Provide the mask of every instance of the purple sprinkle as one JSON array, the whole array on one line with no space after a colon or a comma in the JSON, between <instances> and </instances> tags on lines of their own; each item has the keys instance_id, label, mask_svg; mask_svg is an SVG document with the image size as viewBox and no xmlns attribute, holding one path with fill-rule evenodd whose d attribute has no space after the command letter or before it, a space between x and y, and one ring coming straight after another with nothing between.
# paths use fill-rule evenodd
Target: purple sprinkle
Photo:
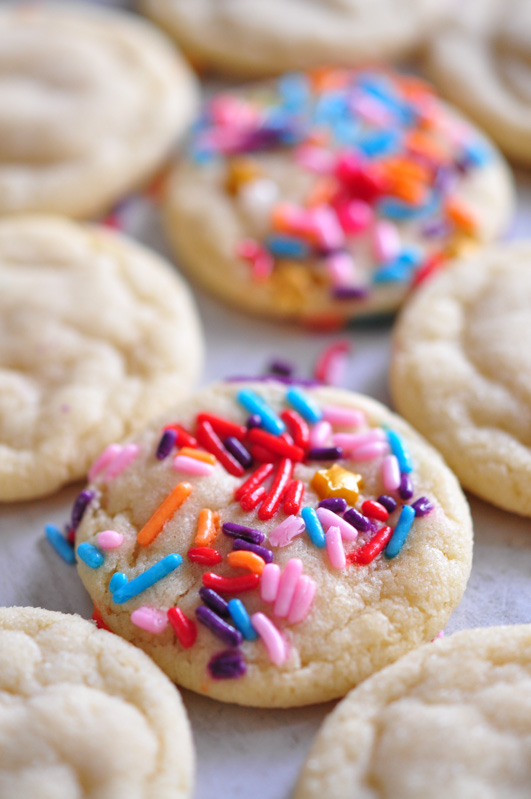
<instances>
[{"instance_id":1,"label":"purple sprinkle","mask_svg":"<svg viewBox=\"0 0 531 799\"><path fill-rule=\"evenodd\" d=\"M450 227L446 221L438 219L428 221L422 226L421 231L423 235L429 238L442 238L448 235Z\"/></svg>"},{"instance_id":2,"label":"purple sprinkle","mask_svg":"<svg viewBox=\"0 0 531 799\"><path fill-rule=\"evenodd\" d=\"M415 515L421 517L426 515L430 513L434 508L434 507L430 500L426 497L421 497L411 504L415 511Z\"/></svg>"},{"instance_id":3,"label":"purple sprinkle","mask_svg":"<svg viewBox=\"0 0 531 799\"><path fill-rule=\"evenodd\" d=\"M247 429L251 429L253 428L260 427L262 423L261 417L257 414L253 414L248 417L246 424Z\"/></svg>"},{"instance_id":4,"label":"purple sprinkle","mask_svg":"<svg viewBox=\"0 0 531 799\"><path fill-rule=\"evenodd\" d=\"M324 508L338 514L345 512L347 507L347 503L345 499L338 497L334 497L332 498L327 498L320 501L318 507Z\"/></svg>"},{"instance_id":5,"label":"purple sprinkle","mask_svg":"<svg viewBox=\"0 0 531 799\"><path fill-rule=\"evenodd\" d=\"M331 460L337 461L343 457L343 451L341 447L317 447L309 450L307 457L310 460L316 460L320 461Z\"/></svg>"},{"instance_id":6,"label":"purple sprinkle","mask_svg":"<svg viewBox=\"0 0 531 799\"><path fill-rule=\"evenodd\" d=\"M410 477L408 473L402 473L399 487L398 491L401 498L405 500L409 499L413 496L414 492L412 482Z\"/></svg>"},{"instance_id":7,"label":"purple sprinkle","mask_svg":"<svg viewBox=\"0 0 531 799\"><path fill-rule=\"evenodd\" d=\"M250 454L243 444L235 437L229 436L223 442L228 451L229 451L244 468L248 468L253 464L253 460Z\"/></svg>"},{"instance_id":8,"label":"purple sprinkle","mask_svg":"<svg viewBox=\"0 0 531 799\"><path fill-rule=\"evenodd\" d=\"M210 660L208 664L208 669L212 678L217 679L231 679L243 676L246 672L246 665L241 652L238 650L227 650L216 654Z\"/></svg>"},{"instance_id":9,"label":"purple sprinkle","mask_svg":"<svg viewBox=\"0 0 531 799\"><path fill-rule=\"evenodd\" d=\"M377 499L378 502L385 507L390 514L396 510L397 504L396 500L392 497L387 495L380 495Z\"/></svg>"},{"instance_id":10,"label":"purple sprinkle","mask_svg":"<svg viewBox=\"0 0 531 799\"><path fill-rule=\"evenodd\" d=\"M228 603L214 590L203 586L199 590L199 595L204 603L219 616L229 616Z\"/></svg>"},{"instance_id":11,"label":"purple sprinkle","mask_svg":"<svg viewBox=\"0 0 531 799\"><path fill-rule=\"evenodd\" d=\"M369 295L369 290L362 287L358 287L338 286L333 291L333 297L339 300L364 299Z\"/></svg>"},{"instance_id":12,"label":"purple sprinkle","mask_svg":"<svg viewBox=\"0 0 531 799\"><path fill-rule=\"evenodd\" d=\"M243 642L243 636L237 629L222 619L208 607L201 605L195 611L197 619L205 626L216 636L225 643L230 646L237 647Z\"/></svg>"},{"instance_id":13,"label":"purple sprinkle","mask_svg":"<svg viewBox=\"0 0 531 799\"><path fill-rule=\"evenodd\" d=\"M223 523L222 529L225 534L231 537L247 540L254 544L260 544L265 540L265 535L258 530L240 525L232 522Z\"/></svg>"},{"instance_id":14,"label":"purple sprinkle","mask_svg":"<svg viewBox=\"0 0 531 799\"><path fill-rule=\"evenodd\" d=\"M227 377L224 381L229 383L240 382L279 382L285 385L298 385L302 387L318 387L322 386L322 382L315 379L305 378L286 377L279 375L254 375L250 376L240 375Z\"/></svg>"},{"instance_id":15,"label":"purple sprinkle","mask_svg":"<svg viewBox=\"0 0 531 799\"><path fill-rule=\"evenodd\" d=\"M367 532L371 530L371 520L354 508L350 508L344 515L343 518L350 524L358 530L362 532Z\"/></svg>"},{"instance_id":16,"label":"purple sprinkle","mask_svg":"<svg viewBox=\"0 0 531 799\"><path fill-rule=\"evenodd\" d=\"M278 375L286 377L290 377L293 375L294 369L293 365L286 361L279 359L274 359L270 364L268 368L268 372L272 374Z\"/></svg>"},{"instance_id":17,"label":"purple sprinkle","mask_svg":"<svg viewBox=\"0 0 531 799\"><path fill-rule=\"evenodd\" d=\"M159 442L156 452L156 457L158 460L162 460L168 457L174 446L177 438L176 430L168 429L163 434Z\"/></svg>"},{"instance_id":18,"label":"purple sprinkle","mask_svg":"<svg viewBox=\"0 0 531 799\"><path fill-rule=\"evenodd\" d=\"M72 530L76 531L81 521L87 507L94 497L95 496L95 492L87 490L82 490L75 500L72 510L71 517L70 526Z\"/></svg>"},{"instance_id":19,"label":"purple sprinkle","mask_svg":"<svg viewBox=\"0 0 531 799\"><path fill-rule=\"evenodd\" d=\"M256 544L251 543L242 539L235 539L233 547L234 550L241 550L253 552L262 558L267 563L271 563L273 560L273 552L266 548Z\"/></svg>"}]
</instances>

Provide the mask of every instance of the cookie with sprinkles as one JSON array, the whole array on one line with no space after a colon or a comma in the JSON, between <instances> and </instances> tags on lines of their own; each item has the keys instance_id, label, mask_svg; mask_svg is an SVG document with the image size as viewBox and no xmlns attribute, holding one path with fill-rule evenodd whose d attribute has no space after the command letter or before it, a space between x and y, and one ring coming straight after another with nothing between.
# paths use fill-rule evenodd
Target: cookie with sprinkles
<instances>
[{"instance_id":1,"label":"cookie with sprinkles","mask_svg":"<svg viewBox=\"0 0 531 799\"><path fill-rule=\"evenodd\" d=\"M341 696L361 680L439 633L462 596L471 567L472 529L468 507L456 480L438 455L404 421L373 400L335 388L309 388L270 381L218 383L181 406L134 440L138 457L116 476L113 453L108 449L93 465L90 482L75 510L75 551L79 573L95 604L98 615L110 629L144 649L179 684L210 697L246 705L286 707L313 703Z\"/></svg>"},{"instance_id":2,"label":"cookie with sprinkles","mask_svg":"<svg viewBox=\"0 0 531 799\"><path fill-rule=\"evenodd\" d=\"M391 376L391 389L397 408L443 455L466 489L502 508L529 517L531 512L531 356L527 338L531 325L531 243L520 241L496 245L484 250L469 262L455 261L448 270L418 292L399 319L395 329Z\"/></svg>"},{"instance_id":3,"label":"cookie with sprinkles","mask_svg":"<svg viewBox=\"0 0 531 799\"><path fill-rule=\"evenodd\" d=\"M194 749L189 723L178 691L150 659L135 647L79 617L36 608L0 608L0 732L2 743L0 754L0 796L21 799L119 797L134 797L138 799L186 799L191 796L194 776Z\"/></svg>"},{"instance_id":4,"label":"cookie with sprinkles","mask_svg":"<svg viewBox=\"0 0 531 799\"><path fill-rule=\"evenodd\" d=\"M133 241L102 226L85 225L57 217L41 215L4 218L0 223L0 502L34 498L52 493L69 482L86 477L89 466L104 446L131 434L191 391L202 364L202 333L189 289L163 259ZM122 453L116 469L123 468L136 457L136 448L115 446L113 451Z\"/></svg>"},{"instance_id":5,"label":"cookie with sprinkles","mask_svg":"<svg viewBox=\"0 0 531 799\"><path fill-rule=\"evenodd\" d=\"M294 794L294 799L429 799L469 799L473 797L523 799L528 796L531 779L531 718L529 700L531 693L531 625L513 625L467 630L420 648L366 681L347 696L326 719L313 745Z\"/></svg>"},{"instance_id":6,"label":"cookie with sprinkles","mask_svg":"<svg viewBox=\"0 0 531 799\"><path fill-rule=\"evenodd\" d=\"M409 54L421 44L440 18L440 3L436 0L315 0L232 0L226 3L215 0L202 0L191 3L186 0L141 0L140 8L169 32L194 62L201 66L244 77L268 76L285 70L305 68L323 63L356 65L371 60L387 60Z\"/></svg>"},{"instance_id":7,"label":"cookie with sprinkles","mask_svg":"<svg viewBox=\"0 0 531 799\"><path fill-rule=\"evenodd\" d=\"M370 68L356 71L321 69L304 74L286 74L273 83L258 84L233 93L222 92L209 100L196 124L187 161L177 166L169 187L165 207L165 229L183 267L207 289L249 313L313 323L341 324L354 317L395 311L413 287L439 269L449 255L474 247L499 236L508 221L513 201L512 177L500 155L481 133L436 97L429 85L410 75Z\"/></svg>"}]
</instances>

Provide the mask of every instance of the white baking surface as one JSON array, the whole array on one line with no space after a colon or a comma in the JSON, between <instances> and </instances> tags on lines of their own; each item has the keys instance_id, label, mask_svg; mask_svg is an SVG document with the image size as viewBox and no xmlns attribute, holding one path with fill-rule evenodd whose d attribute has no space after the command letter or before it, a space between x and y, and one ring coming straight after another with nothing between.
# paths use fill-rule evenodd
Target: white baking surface
<instances>
[{"instance_id":1,"label":"white baking surface","mask_svg":"<svg viewBox=\"0 0 531 799\"><path fill-rule=\"evenodd\" d=\"M184 700L190 716L197 750L197 778L194 799L283 799L288 799L317 729L334 704L289 710L262 710L226 705L183 691ZM201 292L196 293L206 335L207 355L203 384L228 375L261 373L272 357L281 357L296 363L300 376L310 376L318 354L337 338L348 338L352 344L352 355L343 386L372 396L389 404L387 381L391 326L356 328L340 334L315 334L287 326L257 320L226 308ZM74 567L66 565L49 546L42 532L47 521L61 525L68 519L71 503L83 484L77 484L48 499L0 506L0 605L32 605L65 612L76 612L89 619L93 608ZM464 597L446 629L448 633L462 628L531 622L531 521L499 510L470 496L476 536L472 574ZM128 230L144 242L167 254L153 209L141 201L127 212ZM517 177L520 200L519 211L509 236L523 238L531 232L531 173L520 173Z\"/></svg>"}]
</instances>

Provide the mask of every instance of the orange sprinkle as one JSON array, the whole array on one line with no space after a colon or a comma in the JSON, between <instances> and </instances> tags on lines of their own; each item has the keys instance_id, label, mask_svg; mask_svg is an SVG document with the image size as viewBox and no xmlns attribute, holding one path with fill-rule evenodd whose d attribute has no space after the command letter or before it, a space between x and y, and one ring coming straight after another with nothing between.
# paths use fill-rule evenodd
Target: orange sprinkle
<instances>
[{"instance_id":1,"label":"orange sprinkle","mask_svg":"<svg viewBox=\"0 0 531 799\"><path fill-rule=\"evenodd\" d=\"M258 555L252 552L244 550L236 550L229 553L227 557L227 560L230 565L234 567L244 568L255 574L261 574L265 566L265 560Z\"/></svg>"},{"instance_id":2,"label":"orange sprinkle","mask_svg":"<svg viewBox=\"0 0 531 799\"><path fill-rule=\"evenodd\" d=\"M182 482L177 485L156 510L137 535L137 542L142 546L146 546L152 543L161 532L165 524L175 513L191 493L192 487L191 483Z\"/></svg>"},{"instance_id":3,"label":"orange sprinkle","mask_svg":"<svg viewBox=\"0 0 531 799\"><path fill-rule=\"evenodd\" d=\"M469 234L474 234L477 230L478 224L475 217L468 207L456 198L447 198L445 205L445 210L447 215L457 228Z\"/></svg>"},{"instance_id":4,"label":"orange sprinkle","mask_svg":"<svg viewBox=\"0 0 531 799\"><path fill-rule=\"evenodd\" d=\"M426 201L427 194L427 187L422 183L404 176L401 178L395 177L390 183L389 193L394 195L407 202L415 205L419 205Z\"/></svg>"},{"instance_id":5,"label":"orange sprinkle","mask_svg":"<svg viewBox=\"0 0 531 799\"><path fill-rule=\"evenodd\" d=\"M210 464L215 465L217 461L215 456L210 453L200 450L192 448L184 447L179 450L178 455L182 455L196 459Z\"/></svg>"},{"instance_id":6,"label":"orange sprinkle","mask_svg":"<svg viewBox=\"0 0 531 799\"><path fill-rule=\"evenodd\" d=\"M432 171L425 166L408 158L394 157L385 160L381 162L384 172L388 177L395 178L405 177L427 183L431 181Z\"/></svg>"},{"instance_id":7,"label":"orange sprinkle","mask_svg":"<svg viewBox=\"0 0 531 799\"><path fill-rule=\"evenodd\" d=\"M310 131L302 143L309 145L321 146L326 147L330 142L331 137L329 132L323 129L315 129L317 130Z\"/></svg>"},{"instance_id":8,"label":"orange sprinkle","mask_svg":"<svg viewBox=\"0 0 531 799\"><path fill-rule=\"evenodd\" d=\"M434 96L435 93L433 87L427 82L413 75L398 74L393 77L404 95L409 98L421 98L425 96Z\"/></svg>"},{"instance_id":9,"label":"orange sprinkle","mask_svg":"<svg viewBox=\"0 0 531 799\"><path fill-rule=\"evenodd\" d=\"M318 93L330 91L343 88L348 85L350 78L350 73L345 70L328 67L319 67L309 71L309 75L312 85L313 90Z\"/></svg>"},{"instance_id":10,"label":"orange sprinkle","mask_svg":"<svg viewBox=\"0 0 531 799\"><path fill-rule=\"evenodd\" d=\"M204 547L209 545L216 538L218 531L219 514L207 508L201 510L198 519L196 535L194 541L194 547Z\"/></svg>"},{"instance_id":11,"label":"orange sprinkle","mask_svg":"<svg viewBox=\"0 0 531 799\"><path fill-rule=\"evenodd\" d=\"M448 151L443 147L430 135L418 130L409 132L406 138L406 147L414 153L418 154L439 162L446 162L448 159Z\"/></svg>"},{"instance_id":12,"label":"orange sprinkle","mask_svg":"<svg viewBox=\"0 0 531 799\"><path fill-rule=\"evenodd\" d=\"M337 185L335 180L329 177L325 177L317 180L305 199L305 205L311 208L329 204L337 190Z\"/></svg>"}]
</instances>

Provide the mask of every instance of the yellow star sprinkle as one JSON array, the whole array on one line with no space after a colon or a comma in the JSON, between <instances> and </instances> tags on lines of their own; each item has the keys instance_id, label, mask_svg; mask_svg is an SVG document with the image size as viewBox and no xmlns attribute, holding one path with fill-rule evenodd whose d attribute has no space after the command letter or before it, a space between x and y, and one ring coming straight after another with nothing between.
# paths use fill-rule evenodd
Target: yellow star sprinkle
<instances>
[{"instance_id":1,"label":"yellow star sprinkle","mask_svg":"<svg viewBox=\"0 0 531 799\"><path fill-rule=\"evenodd\" d=\"M345 469L338 464L334 464L329 469L317 471L314 476L311 482L311 486L321 499L338 497L346 500L352 507L358 499L360 485L362 480L362 476L349 471Z\"/></svg>"}]
</instances>

